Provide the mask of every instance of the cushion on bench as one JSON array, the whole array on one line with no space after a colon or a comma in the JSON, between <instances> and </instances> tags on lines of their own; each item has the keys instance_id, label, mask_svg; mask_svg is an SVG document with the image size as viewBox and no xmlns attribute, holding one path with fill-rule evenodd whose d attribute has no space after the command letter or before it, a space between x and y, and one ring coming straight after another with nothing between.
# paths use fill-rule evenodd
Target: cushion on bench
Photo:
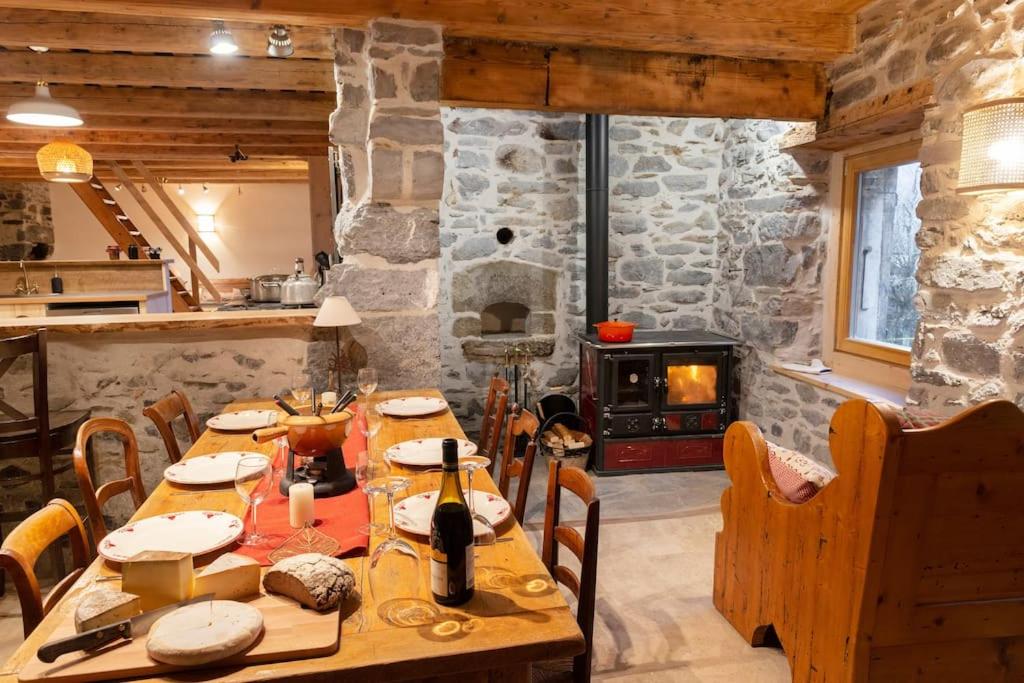
<instances>
[{"instance_id":1,"label":"cushion on bench","mask_svg":"<svg viewBox=\"0 0 1024 683\"><path fill-rule=\"evenodd\" d=\"M798 452L767 441L769 465L774 480L785 498L792 503L803 503L811 498L830 481L835 477L835 473L816 461Z\"/></svg>"}]
</instances>

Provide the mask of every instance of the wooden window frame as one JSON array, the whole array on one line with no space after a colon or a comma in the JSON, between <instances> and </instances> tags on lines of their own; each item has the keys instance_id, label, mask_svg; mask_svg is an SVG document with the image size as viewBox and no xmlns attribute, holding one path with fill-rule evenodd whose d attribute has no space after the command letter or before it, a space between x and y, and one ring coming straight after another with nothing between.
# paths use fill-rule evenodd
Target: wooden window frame
<instances>
[{"instance_id":1,"label":"wooden window frame","mask_svg":"<svg viewBox=\"0 0 1024 683\"><path fill-rule=\"evenodd\" d=\"M850 156L844 158L836 296L834 340L834 351L903 367L910 367L911 351L894 345L857 339L850 337L851 296L853 284L854 246L856 241L858 190L859 174L866 171L919 161L920 140L914 140Z\"/></svg>"}]
</instances>

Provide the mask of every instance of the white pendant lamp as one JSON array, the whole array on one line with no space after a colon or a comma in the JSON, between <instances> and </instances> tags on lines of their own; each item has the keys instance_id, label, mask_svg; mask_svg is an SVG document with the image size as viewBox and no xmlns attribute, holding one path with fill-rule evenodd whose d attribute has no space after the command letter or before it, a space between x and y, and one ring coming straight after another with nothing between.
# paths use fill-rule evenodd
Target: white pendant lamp
<instances>
[{"instance_id":1,"label":"white pendant lamp","mask_svg":"<svg viewBox=\"0 0 1024 683\"><path fill-rule=\"evenodd\" d=\"M6 117L11 122L22 124L47 127L73 127L83 125L83 120L78 111L73 107L53 99L50 94L48 86L44 81L36 84L35 95L31 98L15 102L9 107Z\"/></svg>"},{"instance_id":2,"label":"white pendant lamp","mask_svg":"<svg viewBox=\"0 0 1024 683\"><path fill-rule=\"evenodd\" d=\"M71 142L66 140L59 140L48 144L39 149L37 153L37 164L42 177L49 181L64 183L81 183L90 180L93 174L93 159L87 151Z\"/></svg>"},{"instance_id":3,"label":"white pendant lamp","mask_svg":"<svg viewBox=\"0 0 1024 683\"><path fill-rule=\"evenodd\" d=\"M223 21L216 20L209 39L209 50L212 54L219 55L231 55L237 52L239 48L230 31L225 25Z\"/></svg>"}]
</instances>

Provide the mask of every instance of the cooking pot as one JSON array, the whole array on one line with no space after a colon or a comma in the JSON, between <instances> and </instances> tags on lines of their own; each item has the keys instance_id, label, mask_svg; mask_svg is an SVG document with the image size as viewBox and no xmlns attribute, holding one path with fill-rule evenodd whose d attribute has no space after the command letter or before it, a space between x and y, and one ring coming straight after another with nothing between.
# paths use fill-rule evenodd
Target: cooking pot
<instances>
[{"instance_id":1,"label":"cooking pot","mask_svg":"<svg viewBox=\"0 0 1024 683\"><path fill-rule=\"evenodd\" d=\"M598 331L598 337L600 341L618 343L631 342L636 323L621 321L607 321L594 324Z\"/></svg>"},{"instance_id":2,"label":"cooking pot","mask_svg":"<svg viewBox=\"0 0 1024 683\"><path fill-rule=\"evenodd\" d=\"M296 273L289 277L281 284L280 293L280 302L285 305L308 305L313 304L315 295L319 289L319 285L315 279L304 273Z\"/></svg>"},{"instance_id":3,"label":"cooking pot","mask_svg":"<svg viewBox=\"0 0 1024 683\"><path fill-rule=\"evenodd\" d=\"M266 274L251 278L250 287L250 299L254 302L260 303L275 302L281 302L281 286L288 276L281 274Z\"/></svg>"},{"instance_id":4,"label":"cooking pot","mask_svg":"<svg viewBox=\"0 0 1024 683\"><path fill-rule=\"evenodd\" d=\"M279 411L277 426L255 430L251 436L256 443L263 443L282 436L287 436L290 448L297 454L308 457L315 457L335 448L340 448L346 437L347 424L353 415L344 410L333 414L326 413L319 416L310 415L311 406L295 406L301 414L294 416Z\"/></svg>"}]
</instances>

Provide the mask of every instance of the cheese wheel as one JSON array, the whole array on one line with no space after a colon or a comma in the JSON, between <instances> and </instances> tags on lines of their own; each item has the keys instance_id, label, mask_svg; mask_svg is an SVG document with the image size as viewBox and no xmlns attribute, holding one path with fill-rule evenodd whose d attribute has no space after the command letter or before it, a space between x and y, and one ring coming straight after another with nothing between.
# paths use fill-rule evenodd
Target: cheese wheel
<instances>
[{"instance_id":1,"label":"cheese wheel","mask_svg":"<svg viewBox=\"0 0 1024 683\"><path fill-rule=\"evenodd\" d=\"M185 606L159 619L152 627L147 642L147 652L152 659L163 663L182 666L196 666L220 660L242 652L251 646L261 635L263 627L263 617L259 610L247 604L229 601L215 600Z\"/></svg>"}]
</instances>

